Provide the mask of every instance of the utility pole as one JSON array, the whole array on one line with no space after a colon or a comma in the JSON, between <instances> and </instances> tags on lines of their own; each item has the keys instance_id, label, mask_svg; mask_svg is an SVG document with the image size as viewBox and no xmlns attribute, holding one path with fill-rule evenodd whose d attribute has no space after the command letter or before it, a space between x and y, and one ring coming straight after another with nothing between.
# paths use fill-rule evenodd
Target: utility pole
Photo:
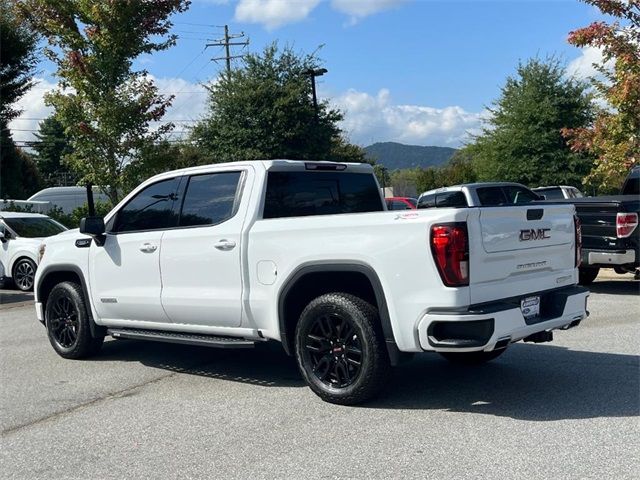
<instances>
[{"instance_id":1,"label":"utility pole","mask_svg":"<svg viewBox=\"0 0 640 480\"><path fill-rule=\"evenodd\" d=\"M231 40L245 38L244 32L236 34L229 34L228 25L224 25L224 38L216 40L211 43L207 43L205 47L211 47L216 46L225 48L225 56L213 58L214 61L225 60L226 64L227 75L229 75L231 71L231 60L237 58L241 58L245 55L231 55L231 46L240 46L245 47L249 45L249 38L246 38L246 40L234 42Z\"/></svg>"},{"instance_id":2,"label":"utility pole","mask_svg":"<svg viewBox=\"0 0 640 480\"><path fill-rule=\"evenodd\" d=\"M314 69L310 68L304 71L303 70L303 75L307 75L311 78L312 91L312 95L315 112L317 118L318 114L318 107L316 89L316 83L315 79L316 77L324 75L328 70L324 68L318 69Z\"/></svg>"}]
</instances>

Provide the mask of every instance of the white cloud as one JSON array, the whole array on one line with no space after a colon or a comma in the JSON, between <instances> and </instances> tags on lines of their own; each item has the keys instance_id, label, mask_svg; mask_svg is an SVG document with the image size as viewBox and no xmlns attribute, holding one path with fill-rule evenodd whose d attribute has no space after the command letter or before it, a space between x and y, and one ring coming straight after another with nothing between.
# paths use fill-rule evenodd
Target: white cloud
<instances>
[{"instance_id":1,"label":"white cloud","mask_svg":"<svg viewBox=\"0 0 640 480\"><path fill-rule=\"evenodd\" d=\"M181 78L155 78L151 76L160 92L165 95L175 95L172 105L161 122L171 121L176 125L171 138L179 138L185 135L186 131L200 118L206 109L207 91L201 84L190 82ZM44 94L57 86L53 83L43 78L37 78L37 85L27 92L23 98L18 102L18 107L23 111L20 116L12 121L9 125L14 140L20 142L36 140L34 134L38 129L39 122L51 114L53 110L44 104ZM152 124L152 128L157 128L158 124Z\"/></svg>"},{"instance_id":2,"label":"white cloud","mask_svg":"<svg viewBox=\"0 0 640 480\"><path fill-rule=\"evenodd\" d=\"M272 30L289 23L294 23L305 19L320 4L322 0L239 0L235 12L235 19L242 22L263 24L267 29ZM349 24L354 24L361 18L386 10L407 2L409 0L331 0L331 7L340 12L349 15L350 19Z\"/></svg>"},{"instance_id":3,"label":"white cloud","mask_svg":"<svg viewBox=\"0 0 640 480\"><path fill-rule=\"evenodd\" d=\"M458 106L439 108L417 105L402 105L393 103L388 89L381 89L375 96L354 90L350 90L335 99L333 103L345 113L342 127L354 143L365 145L382 141L393 141L412 144L446 146L457 147L469 139L469 135L479 132L482 120L486 116L486 112L468 112Z\"/></svg>"},{"instance_id":4,"label":"white cloud","mask_svg":"<svg viewBox=\"0 0 640 480\"><path fill-rule=\"evenodd\" d=\"M350 15L353 21L355 21L359 18L365 17L397 6L404 3L408 0L332 0L331 4L334 9L344 13Z\"/></svg>"},{"instance_id":5,"label":"white cloud","mask_svg":"<svg viewBox=\"0 0 640 480\"><path fill-rule=\"evenodd\" d=\"M586 79L590 77L600 77L601 75L599 71L594 66L594 64L602 64L603 59L602 50L597 47L593 47L589 46L581 49L581 55L570 62L567 67L567 73L579 79ZM606 68L613 67L613 59L606 63Z\"/></svg>"},{"instance_id":6,"label":"white cloud","mask_svg":"<svg viewBox=\"0 0 640 480\"><path fill-rule=\"evenodd\" d=\"M235 11L235 19L242 22L263 24L267 29L271 30L286 24L296 22L302 20L307 17L310 13L320 2L320 0L240 0Z\"/></svg>"},{"instance_id":7,"label":"white cloud","mask_svg":"<svg viewBox=\"0 0 640 480\"><path fill-rule=\"evenodd\" d=\"M55 84L48 81L42 78L35 78L37 84L24 95L17 103L18 109L22 110L22 114L17 118L8 124L15 142L22 142L35 139L33 134L38 128L39 119L44 119L52 112L52 108L45 105L44 100L44 94L54 88Z\"/></svg>"}]
</instances>

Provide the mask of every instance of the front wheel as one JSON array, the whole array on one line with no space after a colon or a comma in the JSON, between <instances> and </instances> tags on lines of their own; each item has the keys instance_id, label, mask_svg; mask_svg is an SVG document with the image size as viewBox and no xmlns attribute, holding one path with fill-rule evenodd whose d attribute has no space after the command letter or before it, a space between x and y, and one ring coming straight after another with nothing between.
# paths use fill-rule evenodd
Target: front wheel
<instances>
[{"instance_id":1,"label":"front wheel","mask_svg":"<svg viewBox=\"0 0 640 480\"><path fill-rule=\"evenodd\" d=\"M33 289L36 269L36 264L31 260L27 258L23 258L16 263L13 269L13 282L18 289L25 292Z\"/></svg>"},{"instance_id":2,"label":"front wheel","mask_svg":"<svg viewBox=\"0 0 640 480\"><path fill-rule=\"evenodd\" d=\"M50 293L46 303L45 314L45 322L50 342L54 349L60 356L70 359L80 359L97 353L100 349L104 339L102 335L95 337L91 335L90 320L82 289L79 284L72 282L62 282L54 287Z\"/></svg>"},{"instance_id":3,"label":"front wheel","mask_svg":"<svg viewBox=\"0 0 640 480\"><path fill-rule=\"evenodd\" d=\"M506 351L506 348L486 352L482 351L470 352L439 352L444 358L453 363L463 365L477 365L485 363L498 357Z\"/></svg>"},{"instance_id":4,"label":"front wheel","mask_svg":"<svg viewBox=\"0 0 640 480\"><path fill-rule=\"evenodd\" d=\"M378 312L373 306L359 298L346 293L329 293L321 296L309 303L302 313L296 329L295 340L296 359L300 370L307 383L314 392L325 401L338 404L349 405L361 403L374 397L386 383L390 370L390 364L384 341L379 328Z\"/></svg>"}]
</instances>

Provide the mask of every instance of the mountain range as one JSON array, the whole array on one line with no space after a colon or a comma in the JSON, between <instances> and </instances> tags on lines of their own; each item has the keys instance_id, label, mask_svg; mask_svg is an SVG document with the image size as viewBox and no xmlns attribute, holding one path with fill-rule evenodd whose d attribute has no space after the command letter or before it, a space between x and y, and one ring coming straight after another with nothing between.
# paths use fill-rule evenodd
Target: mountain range
<instances>
[{"instance_id":1,"label":"mountain range","mask_svg":"<svg viewBox=\"0 0 640 480\"><path fill-rule=\"evenodd\" d=\"M448 147L407 145L394 142L380 142L364 147L367 158L373 160L391 170L413 168L419 167L423 168L440 166L446 163L456 151L456 149Z\"/></svg>"}]
</instances>

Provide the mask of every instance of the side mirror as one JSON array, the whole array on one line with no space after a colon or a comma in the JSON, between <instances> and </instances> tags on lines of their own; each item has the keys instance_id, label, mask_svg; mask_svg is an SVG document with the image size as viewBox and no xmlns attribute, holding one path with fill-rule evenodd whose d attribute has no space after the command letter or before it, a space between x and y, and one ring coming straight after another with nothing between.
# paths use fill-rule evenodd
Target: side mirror
<instances>
[{"instance_id":1,"label":"side mirror","mask_svg":"<svg viewBox=\"0 0 640 480\"><path fill-rule=\"evenodd\" d=\"M105 228L104 219L101 217L93 216L81 218L79 229L80 233L86 234L95 237L99 237L105 234Z\"/></svg>"},{"instance_id":2,"label":"side mirror","mask_svg":"<svg viewBox=\"0 0 640 480\"><path fill-rule=\"evenodd\" d=\"M0 242L4 243L5 242L7 241L7 236L6 231L4 225L0 225Z\"/></svg>"}]
</instances>

